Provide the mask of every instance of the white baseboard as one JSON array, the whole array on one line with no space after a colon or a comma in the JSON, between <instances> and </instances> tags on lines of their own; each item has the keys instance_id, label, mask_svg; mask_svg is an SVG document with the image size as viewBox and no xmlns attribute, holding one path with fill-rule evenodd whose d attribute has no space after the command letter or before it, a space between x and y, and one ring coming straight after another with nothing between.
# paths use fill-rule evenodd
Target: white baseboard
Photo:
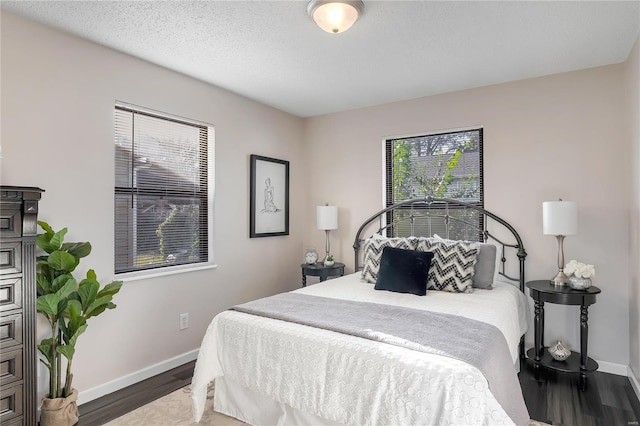
<instances>
[{"instance_id":1,"label":"white baseboard","mask_svg":"<svg viewBox=\"0 0 640 426\"><path fill-rule=\"evenodd\" d=\"M195 349L172 358L150 366L143 369L87 390L84 390L79 393L77 404L80 405L109 394L167 371L197 359L199 349Z\"/></svg>"},{"instance_id":2,"label":"white baseboard","mask_svg":"<svg viewBox=\"0 0 640 426\"><path fill-rule=\"evenodd\" d=\"M628 370L628 376L630 380L632 387L634 390L639 400L640 400L640 380L634 373L631 367L629 365Z\"/></svg>"},{"instance_id":3,"label":"white baseboard","mask_svg":"<svg viewBox=\"0 0 640 426\"><path fill-rule=\"evenodd\" d=\"M614 363L609 362L605 361L596 360L599 366L598 371L617 375L626 376L628 375L628 371L629 367L627 365Z\"/></svg>"}]
</instances>

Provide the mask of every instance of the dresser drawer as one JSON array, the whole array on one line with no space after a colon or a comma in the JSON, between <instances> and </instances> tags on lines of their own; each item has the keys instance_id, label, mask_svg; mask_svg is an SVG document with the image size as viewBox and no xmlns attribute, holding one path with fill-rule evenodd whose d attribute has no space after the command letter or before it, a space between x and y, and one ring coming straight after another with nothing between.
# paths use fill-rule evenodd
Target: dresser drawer
<instances>
[{"instance_id":1,"label":"dresser drawer","mask_svg":"<svg viewBox=\"0 0 640 426\"><path fill-rule=\"evenodd\" d=\"M17 203L2 203L0 206L0 238L18 238L22 237L21 205Z\"/></svg>"},{"instance_id":2,"label":"dresser drawer","mask_svg":"<svg viewBox=\"0 0 640 426\"><path fill-rule=\"evenodd\" d=\"M23 376L23 353L22 347L17 348L0 352L0 386L5 387L12 383L22 380Z\"/></svg>"},{"instance_id":3,"label":"dresser drawer","mask_svg":"<svg viewBox=\"0 0 640 426\"><path fill-rule=\"evenodd\" d=\"M2 426L23 426L26 424L23 416L18 416L20 417L13 418L5 422L1 422Z\"/></svg>"},{"instance_id":4,"label":"dresser drawer","mask_svg":"<svg viewBox=\"0 0 640 426\"><path fill-rule=\"evenodd\" d=\"M3 386L0 391L0 421L4 424L12 420L20 417L23 413L23 385L21 383L14 386L6 387Z\"/></svg>"},{"instance_id":5,"label":"dresser drawer","mask_svg":"<svg viewBox=\"0 0 640 426\"><path fill-rule=\"evenodd\" d=\"M0 312L18 309L22 307L22 278L6 278L4 279L0 279Z\"/></svg>"},{"instance_id":6,"label":"dresser drawer","mask_svg":"<svg viewBox=\"0 0 640 426\"><path fill-rule=\"evenodd\" d=\"M0 345L4 351L8 347L22 344L23 340L22 335L22 320L23 318L21 313L15 313L17 314L5 315L0 316Z\"/></svg>"},{"instance_id":7,"label":"dresser drawer","mask_svg":"<svg viewBox=\"0 0 640 426\"><path fill-rule=\"evenodd\" d=\"M4 241L0 243L0 275L10 274L19 273L22 271L22 243L19 241L8 242Z\"/></svg>"}]
</instances>

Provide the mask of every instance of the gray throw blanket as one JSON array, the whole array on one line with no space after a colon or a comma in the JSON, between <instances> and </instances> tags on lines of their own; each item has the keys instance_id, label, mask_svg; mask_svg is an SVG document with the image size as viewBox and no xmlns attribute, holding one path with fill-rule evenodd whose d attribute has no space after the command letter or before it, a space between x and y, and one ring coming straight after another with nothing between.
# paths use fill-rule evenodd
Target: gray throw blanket
<instances>
[{"instance_id":1,"label":"gray throw blanket","mask_svg":"<svg viewBox=\"0 0 640 426\"><path fill-rule=\"evenodd\" d=\"M492 393L516 425L528 425L530 419L505 338L498 328L486 323L458 316L374 303L350 301L293 293L284 293L232 307L237 311L310 326L404 347L418 351L448 356L465 362L478 368L486 378Z\"/></svg>"}]
</instances>

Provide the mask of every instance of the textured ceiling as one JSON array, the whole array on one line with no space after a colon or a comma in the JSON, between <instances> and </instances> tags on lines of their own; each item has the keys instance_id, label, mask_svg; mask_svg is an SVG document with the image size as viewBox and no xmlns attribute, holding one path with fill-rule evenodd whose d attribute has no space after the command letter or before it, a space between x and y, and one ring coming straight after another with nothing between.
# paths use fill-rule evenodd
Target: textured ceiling
<instances>
[{"instance_id":1,"label":"textured ceiling","mask_svg":"<svg viewBox=\"0 0 640 426\"><path fill-rule=\"evenodd\" d=\"M320 30L306 14L307 1L58 1L16 2L2 0L1 9L9 11L202 80L299 116L305 117L447 92L621 62L626 59L640 29L640 1L554 1L512 2L480 1L365 1L364 15L348 32L335 35Z\"/></svg>"}]
</instances>

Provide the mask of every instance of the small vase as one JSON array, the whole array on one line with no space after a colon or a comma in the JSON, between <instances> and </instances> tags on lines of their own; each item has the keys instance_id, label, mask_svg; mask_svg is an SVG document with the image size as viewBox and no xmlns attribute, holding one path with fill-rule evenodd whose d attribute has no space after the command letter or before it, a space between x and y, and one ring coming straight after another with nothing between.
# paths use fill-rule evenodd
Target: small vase
<instances>
[{"instance_id":1,"label":"small vase","mask_svg":"<svg viewBox=\"0 0 640 426\"><path fill-rule=\"evenodd\" d=\"M548 348L549 352L554 359L558 361L564 361L571 355L571 351L563 345L559 339L556 344Z\"/></svg>"},{"instance_id":2,"label":"small vase","mask_svg":"<svg viewBox=\"0 0 640 426\"><path fill-rule=\"evenodd\" d=\"M583 278L573 275L569 277L568 281L568 285L572 288L576 290L586 290L592 285L591 278Z\"/></svg>"},{"instance_id":3,"label":"small vase","mask_svg":"<svg viewBox=\"0 0 640 426\"><path fill-rule=\"evenodd\" d=\"M333 261L324 261L324 266L333 266L335 262Z\"/></svg>"}]
</instances>

